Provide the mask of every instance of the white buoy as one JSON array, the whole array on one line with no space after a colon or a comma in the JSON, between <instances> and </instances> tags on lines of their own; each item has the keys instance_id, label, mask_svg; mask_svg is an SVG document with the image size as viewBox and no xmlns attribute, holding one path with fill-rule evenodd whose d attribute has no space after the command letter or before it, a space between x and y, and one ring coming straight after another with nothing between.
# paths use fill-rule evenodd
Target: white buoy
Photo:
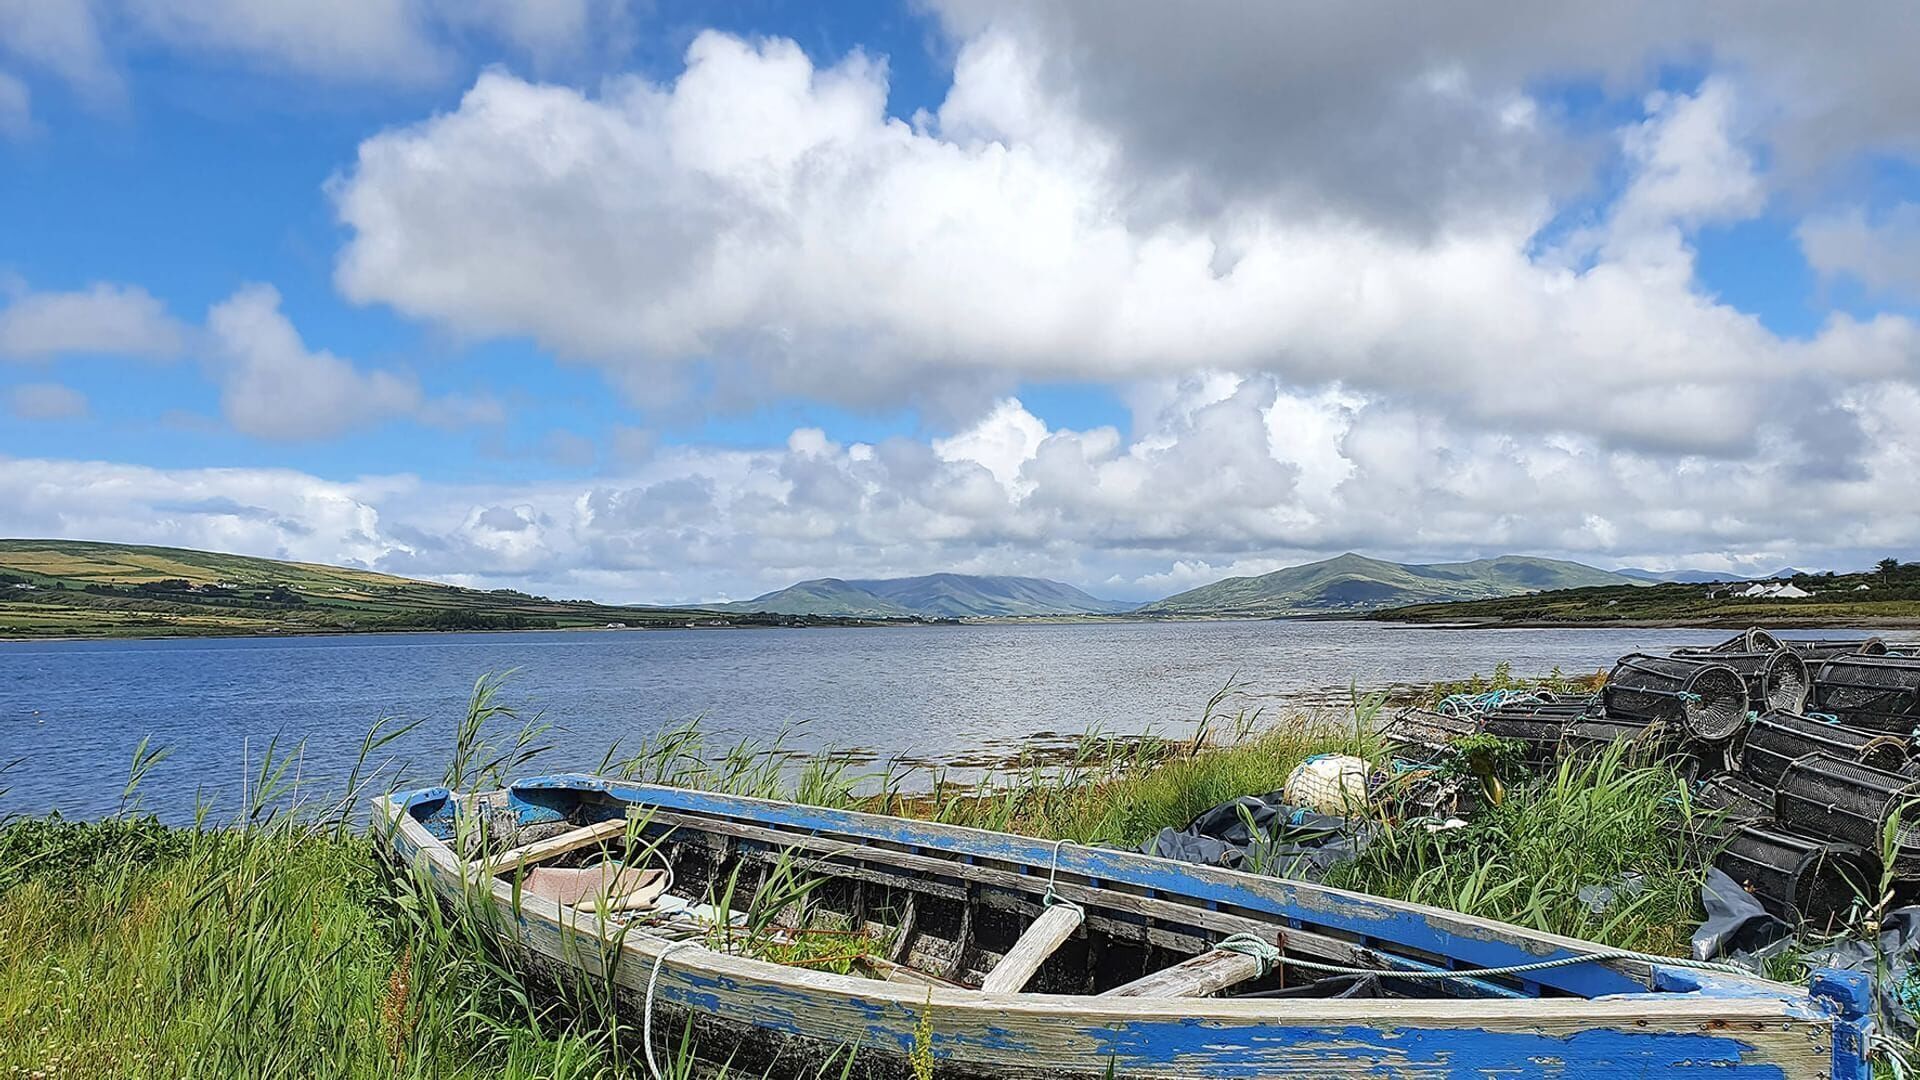
<instances>
[{"instance_id":1,"label":"white buoy","mask_svg":"<svg viewBox=\"0 0 1920 1080\"><path fill-rule=\"evenodd\" d=\"M1366 759L1351 755L1320 754L1303 761L1291 771L1283 787L1283 796L1287 803L1328 815L1351 816L1366 807L1374 769Z\"/></svg>"}]
</instances>

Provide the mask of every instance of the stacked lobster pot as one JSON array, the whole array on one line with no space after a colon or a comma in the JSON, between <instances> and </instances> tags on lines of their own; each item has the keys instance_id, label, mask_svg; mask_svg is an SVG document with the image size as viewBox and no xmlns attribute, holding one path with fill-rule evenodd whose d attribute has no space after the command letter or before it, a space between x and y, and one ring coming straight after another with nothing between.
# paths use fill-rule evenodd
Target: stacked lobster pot
<instances>
[{"instance_id":1,"label":"stacked lobster pot","mask_svg":"<svg viewBox=\"0 0 1920 1080\"><path fill-rule=\"evenodd\" d=\"M1807 660L1810 665L1826 659L1843 656L1875 656L1888 655L1891 651L1887 643L1876 636L1863 639L1800 639L1785 641L1784 645Z\"/></svg>"},{"instance_id":2,"label":"stacked lobster pot","mask_svg":"<svg viewBox=\"0 0 1920 1080\"><path fill-rule=\"evenodd\" d=\"M1435 711L1404 714L1386 732L1400 742L1436 748L1468 736L1494 736L1519 743L1525 763L1542 772L1560 760L1589 758L1623 743L1630 761L1670 761L1694 782L1699 824L1719 851L1714 862L1781 919L1824 926L1843 918L1857 897L1877 895L1883 873L1920 884L1920 754L1913 753L1920 722L1920 658L1875 638L1847 640L1788 640L1754 628L1713 646L1679 649L1667 655L1637 653L1620 658L1597 698L1563 700L1548 694L1493 694L1451 699Z\"/></svg>"},{"instance_id":3,"label":"stacked lobster pot","mask_svg":"<svg viewBox=\"0 0 1920 1080\"><path fill-rule=\"evenodd\" d=\"M1450 704L1444 709L1411 709L1401 713L1382 729L1382 736L1404 747L1435 750L1467 737L1481 735L1497 737L1520 745L1522 761L1534 769L1550 768L1558 758L1565 732L1572 723L1598 713L1599 703L1596 697L1562 697L1547 693L1534 693L1520 696Z\"/></svg>"},{"instance_id":4,"label":"stacked lobster pot","mask_svg":"<svg viewBox=\"0 0 1920 1080\"><path fill-rule=\"evenodd\" d=\"M1726 666L1740 674L1746 683L1749 707L1756 711L1800 712L1805 709L1812 689L1809 664L1796 649L1776 648L1762 651L1678 650L1673 655Z\"/></svg>"},{"instance_id":5,"label":"stacked lobster pot","mask_svg":"<svg viewBox=\"0 0 1920 1080\"><path fill-rule=\"evenodd\" d=\"M1524 763L1537 769L1548 768L1558 759L1568 731L1575 725L1598 714L1599 704L1597 698L1564 701L1516 702L1495 706L1482 715L1480 729L1483 734L1508 740L1521 745Z\"/></svg>"},{"instance_id":6,"label":"stacked lobster pot","mask_svg":"<svg viewBox=\"0 0 1920 1080\"><path fill-rule=\"evenodd\" d=\"M1865 848L1795 834L1768 823L1728 821L1723 827L1724 844L1714 864L1749 890L1770 913L1790 923L1807 923L1817 930L1833 927L1843 919L1857 896L1872 896L1878 885L1878 864Z\"/></svg>"},{"instance_id":7,"label":"stacked lobster pot","mask_svg":"<svg viewBox=\"0 0 1920 1080\"><path fill-rule=\"evenodd\" d=\"M1774 639L1772 649L1752 648L1772 635L1751 631L1710 650L1691 650L1687 655L1722 662L1740 671L1754 697L1753 714L1735 744L1731 775L1712 779L1697 791L1698 804L1717 813L1723 846L1715 865L1746 886L1777 917L1823 926L1843 917L1856 897L1876 895L1883 868L1899 876L1920 876L1920 783L1900 770L1909 768L1910 736L1920 717L1920 660L1890 655L1880 639L1808 641Z\"/></svg>"},{"instance_id":8,"label":"stacked lobster pot","mask_svg":"<svg viewBox=\"0 0 1920 1080\"><path fill-rule=\"evenodd\" d=\"M1563 754L1576 757L1600 752L1618 741L1630 743L1629 755L1637 761L1684 756L1683 766L1690 771L1713 773L1723 771L1734 741L1745 727L1749 706L1747 681L1737 669L1719 662L1717 657L1634 654L1622 658L1613 669L1604 690L1600 715L1584 718L1570 725L1563 741Z\"/></svg>"},{"instance_id":9,"label":"stacked lobster pot","mask_svg":"<svg viewBox=\"0 0 1920 1080\"><path fill-rule=\"evenodd\" d=\"M1920 720L1920 659L1893 655L1879 639L1794 642L1755 628L1712 647L1675 650L1670 656L1640 653L1621 658L1608 679L1599 706L1564 713L1559 752L1562 757L1590 756L1624 741L1633 760L1669 760L1697 781L1696 796L1719 851L1715 864L1753 892L1770 911L1786 920L1826 925L1842 917L1856 896L1873 894L1886 856L1896 874L1920 877L1920 764L1909 764L1909 737Z\"/></svg>"},{"instance_id":10,"label":"stacked lobster pot","mask_svg":"<svg viewBox=\"0 0 1920 1080\"><path fill-rule=\"evenodd\" d=\"M1885 655L1839 655L1822 660L1815 670L1812 710L1833 716L1839 722L1850 727L1878 731L1910 740L1920 722L1920 657Z\"/></svg>"}]
</instances>

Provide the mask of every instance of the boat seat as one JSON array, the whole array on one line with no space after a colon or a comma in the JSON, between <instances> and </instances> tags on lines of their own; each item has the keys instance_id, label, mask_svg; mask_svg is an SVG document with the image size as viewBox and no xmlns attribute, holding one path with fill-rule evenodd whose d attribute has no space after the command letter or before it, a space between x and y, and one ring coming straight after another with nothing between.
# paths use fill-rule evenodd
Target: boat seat
<instances>
[{"instance_id":1,"label":"boat seat","mask_svg":"<svg viewBox=\"0 0 1920 1080\"><path fill-rule=\"evenodd\" d=\"M583 868L534 867L523 878L521 888L523 893L544 897L562 905L585 910L632 911L649 909L668 886L669 878L665 870L634 868L611 862ZM604 907L599 906L603 897L606 901Z\"/></svg>"},{"instance_id":2,"label":"boat seat","mask_svg":"<svg viewBox=\"0 0 1920 1080\"><path fill-rule=\"evenodd\" d=\"M1020 992L1046 959L1064 943L1084 919L1084 911L1075 903L1059 903L1046 908L1031 924L983 980L981 990L986 993L1015 993Z\"/></svg>"}]
</instances>

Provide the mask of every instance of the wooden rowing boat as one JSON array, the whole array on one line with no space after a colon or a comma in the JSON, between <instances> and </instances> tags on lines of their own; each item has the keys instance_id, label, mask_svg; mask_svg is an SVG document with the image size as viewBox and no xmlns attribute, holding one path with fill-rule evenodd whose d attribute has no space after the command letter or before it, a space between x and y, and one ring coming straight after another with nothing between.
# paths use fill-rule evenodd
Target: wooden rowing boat
<instances>
[{"instance_id":1,"label":"wooden rowing boat","mask_svg":"<svg viewBox=\"0 0 1920 1080\"><path fill-rule=\"evenodd\" d=\"M1454 913L1305 883L955 826L574 775L529 778L501 791L465 794L430 787L377 801L376 832L395 856L427 877L442 900L496 917L495 930L551 979L598 980L630 1014L675 1040L691 1024L699 1043L752 1075L785 1075L853 1046L857 1075L911 1075L911 1058L930 1055L939 1077L1643 1076L1867 1077L1868 987L1861 975L1822 971L1807 988L1610 952L1600 946ZM792 948L806 933L842 934L851 952L776 962L752 946L756 933ZM579 886L583 872L605 883L596 896ZM754 896L773 896L777 911L753 910Z\"/></svg>"}]
</instances>

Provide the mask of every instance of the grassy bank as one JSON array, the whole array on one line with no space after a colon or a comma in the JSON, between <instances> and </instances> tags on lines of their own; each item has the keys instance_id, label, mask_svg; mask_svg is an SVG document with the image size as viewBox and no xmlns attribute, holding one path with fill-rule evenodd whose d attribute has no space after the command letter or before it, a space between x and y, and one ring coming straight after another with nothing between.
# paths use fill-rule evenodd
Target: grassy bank
<instances>
[{"instance_id":1,"label":"grassy bank","mask_svg":"<svg viewBox=\"0 0 1920 1080\"><path fill-rule=\"evenodd\" d=\"M174 548L64 540L0 540L0 638L151 637L380 632L636 628L853 625L876 624L885 620L737 613L557 600L507 589L479 590L353 569Z\"/></svg>"},{"instance_id":2,"label":"grassy bank","mask_svg":"<svg viewBox=\"0 0 1920 1080\"><path fill-rule=\"evenodd\" d=\"M173 830L134 815L98 823L22 820L0 827L0 1076L358 1076L549 1077L644 1076L635 1034L588 997L564 1002L529 991L512 956L497 952L477 920L447 917L409 878L386 869L340 810L277 819L259 799L233 828ZM871 790L845 758L819 757L796 767L777 744L711 748L695 726L668 733L625 756L610 752L602 770L633 777L928 817L1052 838L1131 845L1236 796L1274 791L1307 755L1335 750L1377 757L1367 703L1344 716L1265 718L1224 711L1225 696L1210 705L1206 737L1192 741L1086 739L1066 761L1030 764L986 783L909 796L897 775ZM1381 835L1358 859L1335 869L1334 883L1643 950L1683 952L1703 868L1679 838L1691 812L1678 778L1663 769L1631 770L1610 759L1521 788L1466 827L1434 834L1416 824L1380 823ZM523 767L538 741L482 689L452 756L448 778L470 787ZM1639 893L1601 914L1578 898L1582 886L1615 884L1628 869L1644 875Z\"/></svg>"},{"instance_id":3,"label":"grassy bank","mask_svg":"<svg viewBox=\"0 0 1920 1080\"><path fill-rule=\"evenodd\" d=\"M1642 626L1710 626L1794 628L1920 626L1920 564L1902 564L1889 570L1850 574L1799 574L1790 583L1813 595L1801 598L1741 597L1731 594L1747 586L1671 583L1635 586L1628 585L1552 590L1494 599L1401 606L1372 612L1365 617L1379 621L1501 626L1603 625Z\"/></svg>"}]
</instances>

